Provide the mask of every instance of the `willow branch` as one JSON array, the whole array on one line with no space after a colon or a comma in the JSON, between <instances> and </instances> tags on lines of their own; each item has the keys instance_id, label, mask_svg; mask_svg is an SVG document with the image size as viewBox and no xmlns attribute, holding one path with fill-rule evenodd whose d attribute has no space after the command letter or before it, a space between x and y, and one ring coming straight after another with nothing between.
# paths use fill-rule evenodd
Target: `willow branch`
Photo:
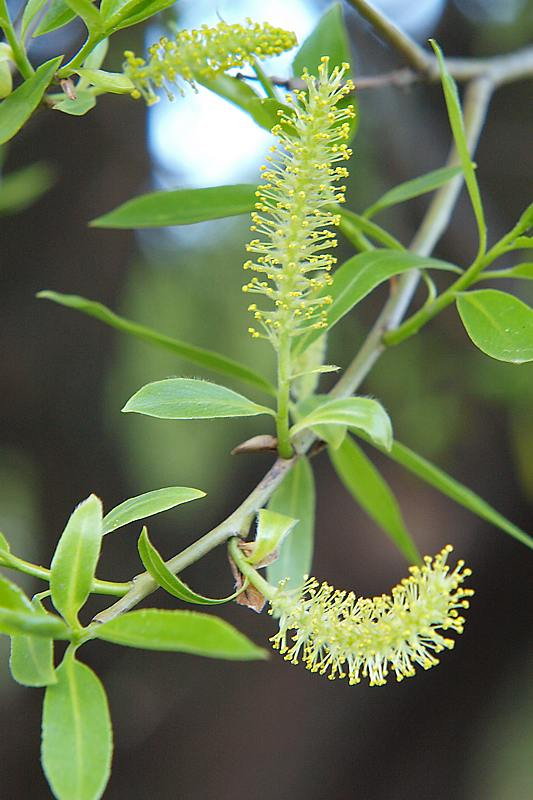
<instances>
[{"instance_id":1,"label":"willow branch","mask_svg":"<svg viewBox=\"0 0 533 800\"><path fill-rule=\"evenodd\" d=\"M311 432L305 431L295 438L294 445L297 455L290 459L278 458L254 490L230 516L183 551L165 563L175 575L228 539L246 531L253 516L268 500L301 455L308 453L318 440ZM329 394L335 397L349 397L358 389L384 350L383 335L399 326L409 306L420 279L419 272L414 270L402 276L357 355ZM497 86L533 74L533 47L523 52L486 60L491 65L466 88L464 106L465 130L471 153L475 150L486 116L492 94ZM425 216L410 246L411 251L421 255L429 255L449 222L462 184L462 177L458 176L436 192ZM135 578L131 589L114 604L97 615L94 621L102 623L110 620L135 606L159 587L147 572ZM404 55L408 48L409 38L403 35L399 38L391 34L388 39ZM457 155L453 147L447 164L457 164ZM361 0L353 0L352 5L367 7ZM383 33L383 23L376 28Z\"/></svg>"}]
</instances>

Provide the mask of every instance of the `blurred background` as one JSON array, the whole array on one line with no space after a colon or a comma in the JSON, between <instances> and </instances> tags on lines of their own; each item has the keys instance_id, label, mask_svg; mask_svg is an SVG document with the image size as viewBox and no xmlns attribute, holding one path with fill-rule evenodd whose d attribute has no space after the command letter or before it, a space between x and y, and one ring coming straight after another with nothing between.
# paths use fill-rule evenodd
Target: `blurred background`
<instances>
[{"instance_id":1,"label":"blurred background","mask_svg":"<svg viewBox=\"0 0 533 800\"><path fill-rule=\"evenodd\" d=\"M174 554L230 513L269 467L269 456L229 456L232 446L258 432L256 420L179 423L119 414L124 401L142 384L171 375L197 376L191 366L61 307L34 298L44 288L83 295L171 335L272 370L269 348L246 337L246 303L240 292L248 220L244 218L141 233L87 228L91 219L150 189L256 181L270 138L238 110L204 91L149 109L124 97L105 96L91 113L81 118L41 111L3 154L3 177L38 161L43 194L33 202L2 204L0 323L0 525L17 555L45 564L72 508L94 490L108 510L125 498L163 486L184 485L205 489L208 498L154 518L149 534L165 557ZM449 541L473 568L476 595L464 634L439 668L379 689L328 681L286 664L276 653L269 662L243 664L115 648L103 643L84 647L83 658L99 672L109 692L116 742L113 776L105 796L111 799L229 800L236 797L320 800L408 800L523 800L530 795L533 703L528 550L390 464L378 459L400 502L406 521L422 553L433 553ZM531 531L533 515L533 364L517 367L490 360L472 346L451 309L415 339L385 354L362 389L380 398L390 412L399 438L469 485L522 528ZM415 85L408 89L383 88L359 93L360 125L354 145L347 205L359 211L392 185L443 165L450 141L440 88ZM315 575L363 594L381 594L406 573L401 555L349 497L322 456L314 460L318 489ZM378 5L421 42L434 35L447 55L482 56L510 51L532 42L532 0L380 0ZM533 105L531 83L519 83L497 91L476 159L492 242L509 229L531 198ZM0 638L0 694L3 728L0 798L44 798L50 795L38 764L41 691L24 689L9 680L7 637ZM160 22L184 27L253 18L294 30L302 42L330 3L310 0L180 0ZM398 58L344 2L356 75L374 75L402 65ZM378 290L331 336L330 362L345 365L374 319L386 295ZM467 265L477 246L472 214L462 194L450 228L437 247L437 256ZM99 577L126 580L140 569L135 547L137 527L107 538ZM195 589L216 596L232 587L224 551L220 548L185 574ZM379 220L408 243L428 202L422 198L393 209ZM262 645L273 632L272 619L232 605L218 612ZM119 69L124 48L142 51L162 30L154 25L117 34L106 67ZM37 40L36 61L77 46L83 34L75 24ZM288 74L290 58L280 58L266 68L278 76ZM523 282L513 289L531 304L533 290ZM153 605L173 605L162 592L149 600ZM43 586L30 580L23 584L32 593Z\"/></svg>"}]
</instances>

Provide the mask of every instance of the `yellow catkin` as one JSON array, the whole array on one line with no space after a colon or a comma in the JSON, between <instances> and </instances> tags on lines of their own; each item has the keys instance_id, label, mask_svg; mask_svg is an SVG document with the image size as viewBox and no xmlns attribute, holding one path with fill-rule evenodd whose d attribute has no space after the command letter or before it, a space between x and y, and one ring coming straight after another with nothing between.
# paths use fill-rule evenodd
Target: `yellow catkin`
<instances>
[{"instance_id":1,"label":"yellow catkin","mask_svg":"<svg viewBox=\"0 0 533 800\"><path fill-rule=\"evenodd\" d=\"M440 662L435 655L454 646L454 641L444 635L448 631L463 632L464 620L460 613L468 607L473 590L461 587L463 582L471 573L460 560L452 572L446 562L452 548L449 544L433 558L425 557L423 565L410 568L410 575L392 590L392 594L371 598L356 598L353 593L338 590L313 578L308 579L300 591L289 592L280 587L272 599L270 613L279 618L279 631L270 641L293 665L301 661L310 671L328 675L329 679L348 678L350 684L357 684L365 677L373 687L383 685L391 673L400 681L415 674L416 666L428 669Z\"/></svg>"},{"instance_id":2,"label":"yellow catkin","mask_svg":"<svg viewBox=\"0 0 533 800\"><path fill-rule=\"evenodd\" d=\"M202 26L198 29L180 31L174 39L164 38L150 47L148 56L146 60L130 51L125 51L124 73L136 87L132 95L137 98L142 96L150 106L159 100L156 89L163 89L169 98L173 100L172 87L177 86L179 92L183 95L183 86L188 83L194 90L196 81L208 80L233 67L241 68L255 58L259 59L279 54L292 48L297 44L295 34L267 23L255 23L248 18L244 25L221 22L214 27Z\"/></svg>"},{"instance_id":3,"label":"yellow catkin","mask_svg":"<svg viewBox=\"0 0 533 800\"><path fill-rule=\"evenodd\" d=\"M330 208L344 201L345 186L338 183L349 175L346 166L337 165L346 161L352 154L346 143L350 134L350 121L355 115L353 105L339 104L353 89L353 83L345 77L350 67L346 64L329 71L329 58L323 57L318 68L318 78L305 73L302 77L307 89L287 97L291 112L280 111L279 123L271 130L279 142L263 171L263 183L256 192L257 200L250 230L258 235L246 247L253 257L244 263L244 269L257 273L243 288L244 292L265 295L274 307L263 310L254 303L249 307L260 329L251 328L252 336L270 339L275 347L281 333L296 337L311 327L322 328L326 326L327 307L332 301L325 290L331 283L330 271L336 262L330 251L337 243L333 229L341 220Z\"/></svg>"}]
</instances>

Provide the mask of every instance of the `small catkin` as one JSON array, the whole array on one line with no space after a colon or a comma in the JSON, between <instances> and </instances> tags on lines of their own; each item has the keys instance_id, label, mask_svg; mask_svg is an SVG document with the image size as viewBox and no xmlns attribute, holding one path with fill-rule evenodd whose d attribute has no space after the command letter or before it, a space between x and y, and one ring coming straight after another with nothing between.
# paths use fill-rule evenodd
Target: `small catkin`
<instances>
[{"instance_id":1,"label":"small catkin","mask_svg":"<svg viewBox=\"0 0 533 800\"><path fill-rule=\"evenodd\" d=\"M279 123L271 130L280 143L271 150L276 155L267 157L269 165L262 168L264 182L258 189L251 230L259 235L247 245L247 251L255 255L244 263L244 269L257 273L243 288L243 292L264 295L274 306L266 310L253 303L248 307L261 330L252 327L248 330L254 338L268 338L276 348L280 335L298 336L310 328L320 329L326 326L327 307L332 300L325 290L332 282L330 272L336 261L329 251L338 244L333 229L341 220L331 207L344 201L345 186L337 183L349 175L344 163L352 154L346 142L350 135L350 120L356 115L353 105L339 104L353 89L353 83L345 78L349 65L345 64L330 71L328 57L323 57L318 68L318 78L305 73L302 77L307 89L286 97L292 111L280 111Z\"/></svg>"},{"instance_id":2,"label":"small catkin","mask_svg":"<svg viewBox=\"0 0 533 800\"><path fill-rule=\"evenodd\" d=\"M150 47L147 61L130 51L125 52L124 74L131 80L135 87L132 97L143 97L149 106L159 101L156 89L164 89L169 99L173 99L172 87L176 86L182 95L185 83L196 89L195 81L209 80L233 67L241 68L255 59L277 55L294 47L297 43L295 34L267 23L255 23L248 18L244 25L221 22L214 27L202 26L196 30L182 30L172 39L165 37Z\"/></svg>"},{"instance_id":3,"label":"small catkin","mask_svg":"<svg viewBox=\"0 0 533 800\"><path fill-rule=\"evenodd\" d=\"M433 558L425 557L423 565L410 567L410 576L393 588L391 595L358 599L353 593L338 590L313 578L308 579L299 591L287 592L281 586L271 600L270 613L279 619L279 631L270 641L293 665L301 661L310 671L328 675L329 679L348 678L350 684L357 684L365 677L372 686L383 686L392 672L398 681L414 675L417 666L427 670L440 662L435 655L454 646L454 641L442 634L448 631L462 633L465 620L461 615L461 611L469 607L469 598L475 592L460 585L471 573L460 560L452 572L446 562L452 548L449 544Z\"/></svg>"}]
</instances>

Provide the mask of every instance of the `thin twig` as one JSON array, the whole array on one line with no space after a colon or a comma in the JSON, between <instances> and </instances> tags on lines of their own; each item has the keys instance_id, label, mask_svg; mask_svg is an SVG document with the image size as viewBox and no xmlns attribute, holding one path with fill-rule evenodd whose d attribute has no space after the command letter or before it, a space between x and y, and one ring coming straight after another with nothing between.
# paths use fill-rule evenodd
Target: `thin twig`
<instances>
[{"instance_id":1,"label":"thin twig","mask_svg":"<svg viewBox=\"0 0 533 800\"><path fill-rule=\"evenodd\" d=\"M310 431L303 431L294 441L295 450L299 455L289 459L278 458L253 491L229 517L186 549L168 561L167 566L176 574L234 535L241 535L253 514L265 504L301 455L311 452L318 439ZM456 66L456 78L461 68L466 79L465 64L469 64L472 72L468 77L471 81L465 93L465 129L470 150L474 151L481 133L492 94L498 85L533 75L533 47L519 53L473 62L460 59L451 60ZM383 334L398 327L403 319L420 279L418 271L414 270L402 276L357 355L329 394L335 397L348 397L356 391L384 350ZM450 220L462 183L462 177L458 177L444 186L435 194L421 225L409 248L420 255L429 255ZM362 0L349 0L384 35L411 65L433 80L433 70L427 66L432 58L381 15ZM135 579L132 589L117 602L96 616L94 621L102 623L110 620L133 607L159 587L149 574L145 573ZM457 157L453 148L448 163L457 164ZM481 62L484 68L476 72Z\"/></svg>"}]
</instances>

